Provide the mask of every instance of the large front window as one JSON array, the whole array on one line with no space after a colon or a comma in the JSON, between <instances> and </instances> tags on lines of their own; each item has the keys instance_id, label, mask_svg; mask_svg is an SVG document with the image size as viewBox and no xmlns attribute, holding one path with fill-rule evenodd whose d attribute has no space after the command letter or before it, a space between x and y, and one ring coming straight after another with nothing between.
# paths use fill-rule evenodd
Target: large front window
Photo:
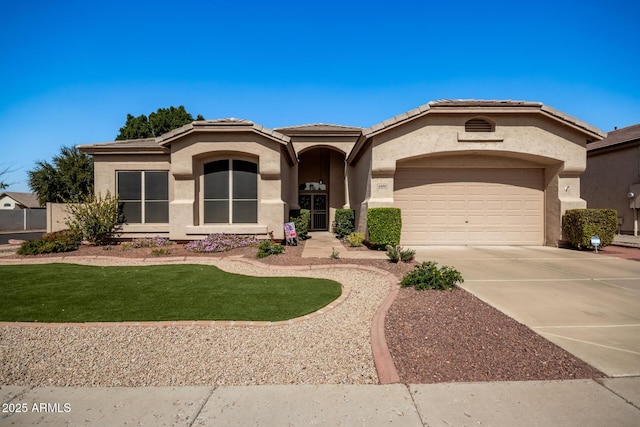
<instances>
[{"instance_id":1,"label":"large front window","mask_svg":"<svg viewBox=\"0 0 640 427\"><path fill-rule=\"evenodd\" d=\"M229 224L236 223L257 223L257 163L240 160L219 160L204 164L204 223L224 223Z\"/></svg>"},{"instance_id":2,"label":"large front window","mask_svg":"<svg viewBox=\"0 0 640 427\"><path fill-rule=\"evenodd\" d=\"M126 223L169 223L168 171L117 171L117 185L120 208Z\"/></svg>"}]
</instances>

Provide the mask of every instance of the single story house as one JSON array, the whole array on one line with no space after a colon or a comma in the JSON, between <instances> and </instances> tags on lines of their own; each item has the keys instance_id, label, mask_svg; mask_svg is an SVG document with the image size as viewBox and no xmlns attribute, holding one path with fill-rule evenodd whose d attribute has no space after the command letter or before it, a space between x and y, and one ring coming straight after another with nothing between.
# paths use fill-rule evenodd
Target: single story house
<instances>
[{"instance_id":1,"label":"single story house","mask_svg":"<svg viewBox=\"0 0 640 427\"><path fill-rule=\"evenodd\" d=\"M39 202L37 196L31 193L17 192L4 192L0 194L0 209L7 209L11 210L18 209L31 209L44 208Z\"/></svg>"},{"instance_id":2,"label":"single story house","mask_svg":"<svg viewBox=\"0 0 640 427\"><path fill-rule=\"evenodd\" d=\"M46 226L46 210L40 204L36 195L31 193L17 192L12 192L8 191L0 194L0 231L44 230Z\"/></svg>"},{"instance_id":3,"label":"single story house","mask_svg":"<svg viewBox=\"0 0 640 427\"><path fill-rule=\"evenodd\" d=\"M269 129L246 120L232 119L197 121L155 138L82 145L77 148L94 156L96 193L118 193L126 220L123 237L161 235L176 240L191 240L218 232L265 235L272 231L277 238L283 238L283 222L288 221L290 209L306 208L312 212L311 230L329 230L337 208L355 209L357 230L366 232L366 211L373 207L401 207L403 224L401 239L402 245L556 245L561 238L561 216L566 209L587 207L580 197L580 178L586 167L586 145L605 136L600 130L539 102L511 101L445 100L432 102L368 128L315 124Z\"/></svg>"},{"instance_id":4,"label":"single story house","mask_svg":"<svg viewBox=\"0 0 640 427\"><path fill-rule=\"evenodd\" d=\"M608 208L617 210L619 229L621 233L638 235L638 224L637 209L640 209L640 124L610 131L603 140L593 142L587 145L587 168L582 177L582 190L581 197L585 199L589 208Z\"/></svg>"}]
</instances>

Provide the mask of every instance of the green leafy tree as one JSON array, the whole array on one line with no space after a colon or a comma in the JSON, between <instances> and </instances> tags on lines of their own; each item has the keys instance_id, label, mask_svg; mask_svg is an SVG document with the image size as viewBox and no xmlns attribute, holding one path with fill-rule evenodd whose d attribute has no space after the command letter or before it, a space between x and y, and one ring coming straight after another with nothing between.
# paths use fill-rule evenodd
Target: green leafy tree
<instances>
[{"instance_id":1,"label":"green leafy tree","mask_svg":"<svg viewBox=\"0 0 640 427\"><path fill-rule=\"evenodd\" d=\"M193 116L187 112L184 106L174 107L172 106L168 108L161 108L147 116L143 115L136 117L130 114L127 115L127 119L125 125L120 128L120 132L116 138L118 140L139 139L156 137L194 121ZM196 120L204 120L203 115L198 115Z\"/></svg>"},{"instance_id":2,"label":"green leafy tree","mask_svg":"<svg viewBox=\"0 0 640 427\"><path fill-rule=\"evenodd\" d=\"M147 116L143 115L136 117L130 114L127 114L126 124L120 128L120 132L116 138L116 140L144 139L154 137Z\"/></svg>"},{"instance_id":3,"label":"green leafy tree","mask_svg":"<svg viewBox=\"0 0 640 427\"><path fill-rule=\"evenodd\" d=\"M36 194L41 205L47 202L60 203L81 200L93 194L93 159L76 148L62 146L59 155L53 157L52 163L44 161L37 161L35 169L28 171L28 182L32 192Z\"/></svg>"}]
</instances>

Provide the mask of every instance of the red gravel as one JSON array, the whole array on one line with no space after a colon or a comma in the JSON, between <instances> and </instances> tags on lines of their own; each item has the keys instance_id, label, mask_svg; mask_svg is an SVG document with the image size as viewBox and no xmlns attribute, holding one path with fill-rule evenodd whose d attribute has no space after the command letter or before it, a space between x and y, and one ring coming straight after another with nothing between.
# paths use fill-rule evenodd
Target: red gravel
<instances>
[{"instance_id":1,"label":"red gravel","mask_svg":"<svg viewBox=\"0 0 640 427\"><path fill-rule=\"evenodd\" d=\"M586 378L601 378L607 376L602 373L471 294L459 288L453 291L417 291L411 288L400 289L397 298L387 314L385 325L386 340L402 383L476 382L490 381L552 380Z\"/></svg>"},{"instance_id":2,"label":"red gravel","mask_svg":"<svg viewBox=\"0 0 640 427\"><path fill-rule=\"evenodd\" d=\"M597 251L599 255L600 254L608 256L612 256L629 260L640 261L640 248L632 247L619 246L615 245L611 245Z\"/></svg>"}]
</instances>

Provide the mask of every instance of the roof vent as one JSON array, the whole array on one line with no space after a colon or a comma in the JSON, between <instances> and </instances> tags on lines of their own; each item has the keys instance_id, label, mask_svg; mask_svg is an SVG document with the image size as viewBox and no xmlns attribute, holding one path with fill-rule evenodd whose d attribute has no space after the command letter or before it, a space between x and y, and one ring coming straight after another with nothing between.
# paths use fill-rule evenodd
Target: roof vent
<instances>
[{"instance_id":1,"label":"roof vent","mask_svg":"<svg viewBox=\"0 0 640 427\"><path fill-rule=\"evenodd\" d=\"M468 120L465 124L465 132L493 132L494 130L492 124L486 120L477 118Z\"/></svg>"}]
</instances>

